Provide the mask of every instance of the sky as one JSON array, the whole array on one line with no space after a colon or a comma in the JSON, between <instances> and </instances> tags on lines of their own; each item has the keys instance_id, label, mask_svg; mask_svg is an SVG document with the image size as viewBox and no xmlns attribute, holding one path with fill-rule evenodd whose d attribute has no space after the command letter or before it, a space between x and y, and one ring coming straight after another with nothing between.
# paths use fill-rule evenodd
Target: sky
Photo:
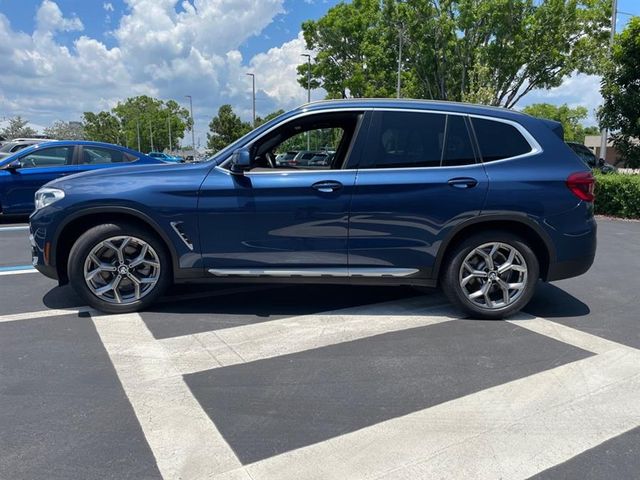
<instances>
[{"instance_id":1,"label":"sky","mask_svg":"<svg viewBox=\"0 0 640 480\"><path fill-rule=\"evenodd\" d=\"M36 127L47 126L57 120L81 120L82 112L108 110L127 97L144 94L167 100L174 99L188 107L187 95L193 96L196 142L205 147L209 121L222 103L230 103L244 120L251 119L251 79L245 73L256 72L256 107L258 115L264 115L280 108L289 109L306 102L306 91L296 82L296 69L306 48L300 32L301 22L319 18L340 0L0 0L0 122L16 115L26 118ZM517 107L538 102L586 106L591 112L601 103L598 76L574 75L556 89L531 92ZM619 11L640 14L640 0L619 0ZM618 29L622 29L629 17L621 13L618 17ZM312 100L321 99L325 92L313 91ZM591 113L588 123L594 121Z\"/></svg>"}]
</instances>

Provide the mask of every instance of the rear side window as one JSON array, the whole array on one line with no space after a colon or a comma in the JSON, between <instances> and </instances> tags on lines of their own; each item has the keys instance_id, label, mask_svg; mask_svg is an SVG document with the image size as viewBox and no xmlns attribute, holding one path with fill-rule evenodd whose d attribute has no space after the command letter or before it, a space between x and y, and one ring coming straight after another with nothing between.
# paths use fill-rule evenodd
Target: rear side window
<instances>
[{"instance_id":1,"label":"rear side window","mask_svg":"<svg viewBox=\"0 0 640 480\"><path fill-rule=\"evenodd\" d=\"M506 123L486 119L472 118L473 127L476 135L481 156L484 162L489 162L513 157L525 154L531 152L532 147L520 132L512 125Z\"/></svg>"},{"instance_id":2,"label":"rear side window","mask_svg":"<svg viewBox=\"0 0 640 480\"><path fill-rule=\"evenodd\" d=\"M466 165L475 163L474 152L464 116L440 113L396 112L377 112L377 121L378 127L373 130L379 133L370 139L368 160L368 168L406 168Z\"/></svg>"},{"instance_id":3,"label":"rear side window","mask_svg":"<svg viewBox=\"0 0 640 480\"><path fill-rule=\"evenodd\" d=\"M124 163L134 161L136 158L124 152L118 150L98 147L88 147L84 146L80 164L95 164Z\"/></svg>"},{"instance_id":4,"label":"rear side window","mask_svg":"<svg viewBox=\"0 0 640 480\"><path fill-rule=\"evenodd\" d=\"M475 156L466 123L464 117L457 115L447 115L445 142L441 166L454 166L467 165L475 163Z\"/></svg>"}]
</instances>

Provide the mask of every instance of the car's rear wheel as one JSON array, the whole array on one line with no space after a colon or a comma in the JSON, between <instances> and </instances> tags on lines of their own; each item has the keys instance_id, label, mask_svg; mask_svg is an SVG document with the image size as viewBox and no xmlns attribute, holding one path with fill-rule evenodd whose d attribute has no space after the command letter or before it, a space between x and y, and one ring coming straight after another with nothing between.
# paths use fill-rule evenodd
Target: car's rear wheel
<instances>
[{"instance_id":1,"label":"car's rear wheel","mask_svg":"<svg viewBox=\"0 0 640 480\"><path fill-rule=\"evenodd\" d=\"M474 318L491 319L498 319L506 317L520 310L529 302L534 292L539 275L539 263L535 254L525 240L508 232L490 231L471 236L458 245L449 256L442 279L443 290L453 304Z\"/></svg>"},{"instance_id":2,"label":"car's rear wheel","mask_svg":"<svg viewBox=\"0 0 640 480\"><path fill-rule=\"evenodd\" d=\"M157 299L164 291L170 282L171 274L170 258L163 244L153 233L134 225L105 224L93 227L78 238L71 250L68 263L69 281L74 288L93 308L110 313L126 313L141 310Z\"/></svg>"}]
</instances>

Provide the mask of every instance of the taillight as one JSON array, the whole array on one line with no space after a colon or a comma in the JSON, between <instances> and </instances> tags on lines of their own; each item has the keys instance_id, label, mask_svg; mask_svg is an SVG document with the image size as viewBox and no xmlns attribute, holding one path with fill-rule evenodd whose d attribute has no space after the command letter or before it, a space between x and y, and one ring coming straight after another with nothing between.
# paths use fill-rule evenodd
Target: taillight
<instances>
[{"instance_id":1,"label":"taillight","mask_svg":"<svg viewBox=\"0 0 640 480\"><path fill-rule=\"evenodd\" d=\"M584 201L593 202L595 198L594 192L595 188L595 180L591 172L578 172L572 174L567 178L566 183L567 186L575 196Z\"/></svg>"}]
</instances>

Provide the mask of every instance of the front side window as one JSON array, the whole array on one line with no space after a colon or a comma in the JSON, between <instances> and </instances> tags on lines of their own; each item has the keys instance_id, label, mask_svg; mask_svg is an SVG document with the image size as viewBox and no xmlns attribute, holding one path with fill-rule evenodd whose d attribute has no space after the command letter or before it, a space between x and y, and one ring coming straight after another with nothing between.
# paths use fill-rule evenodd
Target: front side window
<instances>
[{"instance_id":1,"label":"front side window","mask_svg":"<svg viewBox=\"0 0 640 480\"><path fill-rule=\"evenodd\" d=\"M377 113L377 127L373 127L374 134L369 137L368 163L369 168L404 168L453 166L475 164L475 155L464 116L440 113L396 112L387 111Z\"/></svg>"},{"instance_id":2,"label":"front side window","mask_svg":"<svg viewBox=\"0 0 640 480\"><path fill-rule=\"evenodd\" d=\"M316 170L339 169L345 165L349 149L355 134L356 128L361 114L357 112L341 112L337 113L320 114L293 120L261 138L251 148L253 171L268 170Z\"/></svg>"},{"instance_id":3,"label":"front side window","mask_svg":"<svg viewBox=\"0 0 640 480\"><path fill-rule=\"evenodd\" d=\"M481 157L484 162L489 162L514 157L528 153L532 151L532 147L516 127L510 124L502 122L487 119L473 118L472 122L479 148Z\"/></svg>"},{"instance_id":4,"label":"front side window","mask_svg":"<svg viewBox=\"0 0 640 480\"><path fill-rule=\"evenodd\" d=\"M115 163L124 163L136 160L135 157L119 150L97 147L83 147L83 152L80 163L80 164L89 165Z\"/></svg>"},{"instance_id":5,"label":"front side window","mask_svg":"<svg viewBox=\"0 0 640 480\"><path fill-rule=\"evenodd\" d=\"M69 146L67 147L57 147L40 149L30 153L20 158L22 168L51 167L58 167L72 164L73 153L74 147Z\"/></svg>"}]
</instances>

